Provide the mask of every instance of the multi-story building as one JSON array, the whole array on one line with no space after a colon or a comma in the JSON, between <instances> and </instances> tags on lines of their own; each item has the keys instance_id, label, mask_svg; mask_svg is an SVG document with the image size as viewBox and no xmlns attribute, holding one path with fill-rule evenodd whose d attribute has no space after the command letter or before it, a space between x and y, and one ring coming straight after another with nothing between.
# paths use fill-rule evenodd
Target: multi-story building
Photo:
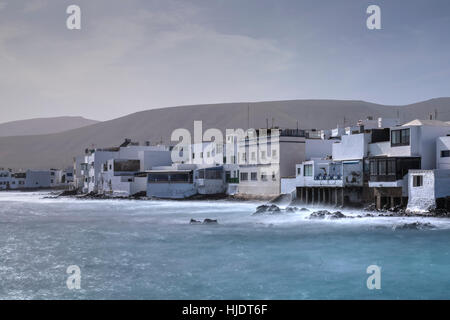
<instances>
[{"instance_id":1,"label":"multi-story building","mask_svg":"<svg viewBox=\"0 0 450 320\"><path fill-rule=\"evenodd\" d=\"M12 177L10 176L12 175L11 170L0 168L0 190L7 190L11 188Z\"/></svg>"},{"instance_id":2,"label":"multi-story building","mask_svg":"<svg viewBox=\"0 0 450 320\"><path fill-rule=\"evenodd\" d=\"M295 164L305 160L305 141L306 139L304 130L271 128L272 129L259 129L249 130L244 138L241 138L238 142L238 159L240 176L238 189L240 194L262 195L269 196L279 195L281 191L281 178L295 177Z\"/></svg>"},{"instance_id":3,"label":"multi-story building","mask_svg":"<svg viewBox=\"0 0 450 320\"><path fill-rule=\"evenodd\" d=\"M408 170L431 170L436 168L436 164L439 158L437 156L437 138L443 136L450 134L450 124L441 121L433 120L414 120L403 125L390 128L390 137L388 141L378 142L369 144L370 177L369 182L369 187L373 188L376 201L377 208L381 208L387 206L392 207L406 204L408 199Z\"/></svg>"},{"instance_id":4,"label":"multi-story building","mask_svg":"<svg viewBox=\"0 0 450 320\"><path fill-rule=\"evenodd\" d=\"M389 140L389 129L376 127L368 129L361 125L351 130L346 134L341 134L341 140L333 140L331 156L325 153L318 157L311 157L306 161L296 165L296 198L306 203L322 203L336 205L361 204L361 202L370 201L371 197L368 188L368 164L369 144Z\"/></svg>"}]
</instances>

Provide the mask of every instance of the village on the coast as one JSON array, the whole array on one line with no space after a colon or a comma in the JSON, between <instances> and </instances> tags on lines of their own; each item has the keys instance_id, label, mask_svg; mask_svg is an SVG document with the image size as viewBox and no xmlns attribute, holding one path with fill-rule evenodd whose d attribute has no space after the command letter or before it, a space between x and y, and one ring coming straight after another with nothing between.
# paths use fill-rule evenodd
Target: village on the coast
<instances>
[{"instance_id":1,"label":"village on the coast","mask_svg":"<svg viewBox=\"0 0 450 320\"><path fill-rule=\"evenodd\" d=\"M450 210L450 122L435 120L431 114L429 119L418 119L404 123L395 118L378 118L368 117L350 126L323 130L309 129L269 127L255 129L227 131L223 139L193 143L165 145L160 143L138 142L125 138L120 145L86 149L83 154L74 157L73 166L62 169L34 170L30 169L14 170L0 167L0 190L18 190L61 189L70 194L110 197L138 197L148 199L180 199L230 197L245 199L269 199L284 195L304 205L328 205L337 207L368 206L378 210L400 208L412 213L440 210Z\"/></svg>"}]
</instances>

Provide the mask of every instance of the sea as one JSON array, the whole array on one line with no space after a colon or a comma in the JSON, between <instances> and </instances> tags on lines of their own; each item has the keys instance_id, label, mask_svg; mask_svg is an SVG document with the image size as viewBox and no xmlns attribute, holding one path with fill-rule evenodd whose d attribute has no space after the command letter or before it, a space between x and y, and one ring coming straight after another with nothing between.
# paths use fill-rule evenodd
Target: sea
<instances>
[{"instance_id":1,"label":"sea","mask_svg":"<svg viewBox=\"0 0 450 320\"><path fill-rule=\"evenodd\" d=\"M383 217L356 210L339 210L347 217L339 219L311 219L310 214L314 211L333 208L308 207L302 211L252 215L261 202L235 201L98 200L69 198L52 198L50 192L0 192L0 299L266 299L450 299L450 219L426 217ZM189 224L191 220L217 219L217 224Z\"/></svg>"}]
</instances>

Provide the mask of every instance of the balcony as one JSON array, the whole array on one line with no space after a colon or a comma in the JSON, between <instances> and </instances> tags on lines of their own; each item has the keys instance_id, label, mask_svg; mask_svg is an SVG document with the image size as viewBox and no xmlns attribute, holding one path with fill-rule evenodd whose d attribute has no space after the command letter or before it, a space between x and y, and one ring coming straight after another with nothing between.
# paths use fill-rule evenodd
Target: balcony
<instances>
[{"instance_id":1,"label":"balcony","mask_svg":"<svg viewBox=\"0 0 450 320\"><path fill-rule=\"evenodd\" d=\"M237 177L233 178L228 178L226 179L226 183L234 184L238 184L239 182L239 178Z\"/></svg>"}]
</instances>

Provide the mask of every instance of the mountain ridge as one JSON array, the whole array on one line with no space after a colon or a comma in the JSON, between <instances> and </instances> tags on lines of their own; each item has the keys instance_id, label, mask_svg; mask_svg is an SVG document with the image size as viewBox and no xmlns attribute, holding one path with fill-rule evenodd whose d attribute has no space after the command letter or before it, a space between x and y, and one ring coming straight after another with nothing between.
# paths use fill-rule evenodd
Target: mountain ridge
<instances>
[{"instance_id":1,"label":"mountain ridge","mask_svg":"<svg viewBox=\"0 0 450 320\"><path fill-rule=\"evenodd\" d=\"M0 137L0 167L43 169L53 167L65 167L71 165L74 156L83 154L85 148L118 146L126 137L140 142L147 141L169 143L171 133L178 128L186 128L192 132L194 120L203 120L203 131L209 128L217 128L222 130L229 128L266 127L267 122L276 126L294 128L298 125L301 129L321 129L354 124L367 116L393 118L399 115L401 121L405 122L417 119L427 119L437 111L439 120L450 121L450 98L443 97L401 106L387 106L359 100L333 100L329 99L269 101L255 102L225 103L179 106L146 110L137 112L121 117L62 132L41 135Z\"/></svg>"}]
</instances>

